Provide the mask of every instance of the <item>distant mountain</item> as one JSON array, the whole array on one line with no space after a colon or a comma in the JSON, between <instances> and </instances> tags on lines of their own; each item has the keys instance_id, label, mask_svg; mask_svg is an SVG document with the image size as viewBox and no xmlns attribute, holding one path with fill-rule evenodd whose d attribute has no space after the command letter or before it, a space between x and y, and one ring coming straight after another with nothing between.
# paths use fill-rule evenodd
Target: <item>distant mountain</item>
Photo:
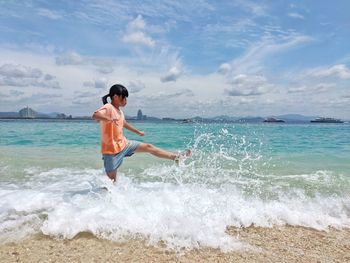
<instances>
[{"instance_id":1,"label":"distant mountain","mask_svg":"<svg viewBox=\"0 0 350 263\"><path fill-rule=\"evenodd\" d=\"M157 117L148 116L150 117L148 117L147 115L147 120L156 121L161 121L161 119Z\"/></svg>"},{"instance_id":2,"label":"distant mountain","mask_svg":"<svg viewBox=\"0 0 350 263\"><path fill-rule=\"evenodd\" d=\"M258 123L263 122L268 118L273 118L277 119L282 120L285 122L293 123L308 122L309 122L317 117L313 116L306 116L299 114L287 114L283 115L272 115L265 117L257 116L237 117L232 117L225 115L218 116L211 118L210 119L210 120L219 121L230 121L242 123Z\"/></svg>"},{"instance_id":3,"label":"distant mountain","mask_svg":"<svg viewBox=\"0 0 350 263\"><path fill-rule=\"evenodd\" d=\"M0 118L15 118L19 117L19 113L17 112L0 112Z\"/></svg>"},{"instance_id":4,"label":"distant mountain","mask_svg":"<svg viewBox=\"0 0 350 263\"><path fill-rule=\"evenodd\" d=\"M38 111L37 116L37 117L42 118L51 118L51 117L47 115L49 114L40 113Z\"/></svg>"},{"instance_id":5,"label":"distant mountain","mask_svg":"<svg viewBox=\"0 0 350 263\"><path fill-rule=\"evenodd\" d=\"M51 113L40 113L38 114L43 115L50 118L56 118L57 116L57 115L61 114L57 112L53 112Z\"/></svg>"},{"instance_id":6,"label":"distant mountain","mask_svg":"<svg viewBox=\"0 0 350 263\"><path fill-rule=\"evenodd\" d=\"M231 117L226 115L219 115L221 116L216 116L212 118L210 118L211 120L222 121L235 121L239 118L235 117Z\"/></svg>"},{"instance_id":7,"label":"distant mountain","mask_svg":"<svg viewBox=\"0 0 350 263\"><path fill-rule=\"evenodd\" d=\"M204 120L204 118L199 116L195 116L197 117L189 118L196 122L200 122Z\"/></svg>"},{"instance_id":8,"label":"distant mountain","mask_svg":"<svg viewBox=\"0 0 350 263\"><path fill-rule=\"evenodd\" d=\"M237 122L244 123L260 123L264 121L265 119L261 117L243 117L245 118L241 118L237 120Z\"/></svg>"}]
</instances>

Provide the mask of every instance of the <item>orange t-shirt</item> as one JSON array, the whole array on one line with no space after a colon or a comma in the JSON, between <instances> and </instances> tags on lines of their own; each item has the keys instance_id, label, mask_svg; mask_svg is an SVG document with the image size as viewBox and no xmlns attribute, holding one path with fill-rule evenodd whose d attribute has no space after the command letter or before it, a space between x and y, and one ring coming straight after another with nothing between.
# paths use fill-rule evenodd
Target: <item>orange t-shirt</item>
<instances>
[{"instance_id":1,"label":"orange t-shirt","mask_svg":"<svg viewBox=\"0 0 350 263\"><path fill-rule=\"evenodd\" d=\"M117 109L111 103L107 103L95 112L99 112L103 114L107 117L118 120L115 122L109 122L101 121L101 150L102 154L115 154L121 152L125 148L126 144L126 139L123 134L124 115L122 111Z\"/></svg>"}]
</instances>

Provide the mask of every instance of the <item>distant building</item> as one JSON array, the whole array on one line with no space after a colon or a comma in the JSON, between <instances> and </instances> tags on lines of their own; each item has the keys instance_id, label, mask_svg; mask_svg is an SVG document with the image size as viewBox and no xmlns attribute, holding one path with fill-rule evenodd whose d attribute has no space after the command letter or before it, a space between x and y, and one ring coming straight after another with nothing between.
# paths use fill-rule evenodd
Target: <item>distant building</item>
<instances>
[{"instance_id":1,"label":"distant building","mask_svg":"<svg viewBox=\"0 0 350 263\"><path fill-rule=\"evenodd\" d=\"M142 120L143 119L143 115L141 110L139 109L137 113L137 120Z\"/></svg>"},{"instance_id":2,"label":"distant building","mask_svg":"<svg viewBox=\"0 0 350 263\"><path fill-rule=\"evenodd\" d=\"M309 121L312 123L343 123L345 122L339 119L332 118L326 117L320 117L318 118L317 118L313 120Z\"/></svg>"},{"instance_id":3,"label":"distant building","mask_svg":"<svg viewBox=\"0 0 350 263\"><path fill-rule=\"evenodd\" d=\"M20 110L19 112L19 116L22 118L36 118L38 114L33 110L27 106L27 107Z\"/></svg>"},{"instance_id":4,"label":"distant building","mask_svg":"<svg viewBox=\"0 0 350 263\"><path fill-rule=\"evenodd\" d=\"M63 113L59 113L61 114L57 114L56 117L57 118L61 119L65 119L68 117Z\"/></svg>"}]
</instances>

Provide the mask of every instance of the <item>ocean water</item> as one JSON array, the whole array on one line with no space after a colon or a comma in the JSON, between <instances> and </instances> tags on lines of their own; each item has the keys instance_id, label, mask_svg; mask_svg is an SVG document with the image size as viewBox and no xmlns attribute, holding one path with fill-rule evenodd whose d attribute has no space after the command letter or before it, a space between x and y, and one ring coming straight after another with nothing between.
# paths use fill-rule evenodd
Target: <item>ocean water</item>
<instances>
[{"instance_id":1,"label":"ocean water","mask_svg":"<svg viewBox=\"0 0 350 263\"><path fill-rule=\"evenodd\" d=\"M115 185L105 176L101 159L99 125L92 121L50 121L24 120L20 121L0 121L0 242L15 241L39 233L57 238L72 238L82 232L89 232L99 238L122 242L132 238L145 238L151 245L165 244L168 249L182 250L203 247L219 248L225 251L239 248L243 245L239 239L226 233L227 226L245 227L252 226L273 227L287 224L325 230L331 227L342 229L350 227L350 124L202 124L160 123L132 123L136 127L146 132L146 136L142 137L126 132L127 138L151 143L171 151L180 151L186 148L193 149L193 155L178 166L167 160L162 160L147 154L136 154L126 159L118 172L119 180Z\"/></svg>"}]
</instances>

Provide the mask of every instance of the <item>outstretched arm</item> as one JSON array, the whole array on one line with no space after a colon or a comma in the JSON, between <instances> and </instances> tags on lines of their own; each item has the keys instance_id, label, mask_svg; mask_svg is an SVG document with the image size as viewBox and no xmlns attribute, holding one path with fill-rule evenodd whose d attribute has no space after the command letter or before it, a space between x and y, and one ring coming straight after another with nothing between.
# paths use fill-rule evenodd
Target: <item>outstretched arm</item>
<instances>
[{"instance_id":1,"label":"outstretched arm","mask_svg":"<svg viewBox=\"0 0 350 263\"><path fill-rule=\"evenodd\" d=\"M135 128L130 124L126 121L124 119L124 128L128 129L128 130L137 134L141 136L144 136L145 134L143 131L139 131L139 130Z\"/></svg>"}]
</instances>

